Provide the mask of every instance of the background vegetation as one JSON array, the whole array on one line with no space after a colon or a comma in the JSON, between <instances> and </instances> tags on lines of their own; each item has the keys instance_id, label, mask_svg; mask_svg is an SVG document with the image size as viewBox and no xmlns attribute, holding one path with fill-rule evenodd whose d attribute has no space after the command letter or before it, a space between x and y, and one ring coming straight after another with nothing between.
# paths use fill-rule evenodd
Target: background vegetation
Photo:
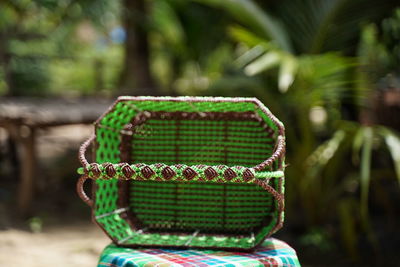
<instances>
[{"instance_id":1,"label":"background vegetation","mask_svg":"<svg viewBox=\"0 0 400 267\"><path fill-rule=\"evenodd\" d=\"M140 0L135 1L77 0L8 0L0 2L0 93L5 96L59 96L63 97L133 95L199 95L254 96L263 101L285 124L288 144L287 160L286 227L277 235L295 246L302 262L321 264L329 260L338 264L355 262L367 264L390 264L400 259L395 250L400 239L398 231L400 209L398 205L400 198L400 120L400 5L394 1L294 0L290 1L212 0Z\"/></svg>"}]
</instances>

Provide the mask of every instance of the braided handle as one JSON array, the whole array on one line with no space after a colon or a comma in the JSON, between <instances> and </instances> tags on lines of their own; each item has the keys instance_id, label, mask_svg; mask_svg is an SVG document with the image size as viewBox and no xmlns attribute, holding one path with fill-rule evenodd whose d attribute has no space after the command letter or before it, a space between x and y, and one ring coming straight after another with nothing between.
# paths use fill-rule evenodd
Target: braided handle
<instances>
[{"instance_id":1,"label":"braided handle","mask_svg":"<svg viewBox=\"0 0 400 267\"><path fill-rule=\"evenodd\" d=\"M280 170L283 166L282 167L283 160L285 153L285 138L282 134L277 137L277 143L272 155L267 159L261 163L255 166L254 169L256 171L261 171L270 166L277 160L279 160L279 165Z\"/></svg>"},{"instance_id":2,"label":"braided handle","mask_svg":"<svg viewBox=\"0 0 400 267\"><path fill-rule=\"evenodd\" d=\"M86 175L82 175L79 179L76 186L77 192L79 196L85 203L91 207L93 206L93 200L88 197L84 190L83 186L86 180L90 178Z\"/></svg>"},{"instance_id":3,"label":"braided handle","mask_svg":"<svg viewBox=\"0 0 400 267\"><path fill-rule=\"evenodd\" d=\"M124 163L113 164L108 162L102 164L94 163L89 163L85 156L86 151L87 149L95 139L95 135L93 134L82 144L79 150L79 159L83 167L78 169L78 173L92 179L104 178L108 179L113 178L124 180L134 179L135 169L137 174L138 170L146 179L156 173L150 167L160 168L155 165L137 164L131 165ZM279 135L277 145L272 156L268 159L260 164L252 168L247 168L247 171L243 173L249 179L260 179L279 178L285 176L281 165L278 171L268 171L262 170L271 165L274 161L280 158L284 155L285 147L285 142L283 137ZM159 170L167 180L176 174L170 169L175 167L162 164L162 169ZM115 175L122 170L123 175ZM96 175L89 174L91 171L95 171ZM187 174L189 181L190 179L190 174ZM226 169L231 167L225 166Z\"/></svg>"},{"instance_id":4,"label":"braided handle","mask_svg":"<svg viewBox=\"0 0 400 267\"><path fill-rule=\"evenodd\" d=\"M83 167L87 166L89 163L85 157L85 155L86 151L89 146L95 139L95 134L92 134L81 146L79 150L79 160L81 163Z\"/></svg>"}]
</instances>

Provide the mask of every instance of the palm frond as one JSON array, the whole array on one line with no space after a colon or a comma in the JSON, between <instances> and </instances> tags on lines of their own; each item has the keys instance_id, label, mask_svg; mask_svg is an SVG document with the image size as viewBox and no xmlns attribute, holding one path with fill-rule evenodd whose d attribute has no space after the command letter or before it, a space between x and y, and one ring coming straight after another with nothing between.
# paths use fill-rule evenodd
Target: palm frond
<instances>
[{"instance_id":1,"label":"palm frond","mask_svg":"<svg viewBox=\"0 0 400 267\"><path fill-rule=\"evenodd\" d=\"M292 52L292 46L287 35L287 32L283 25L277 19L261 8L251 0L231 0L227 1L213 0L192 0L201 3L206 4L223 9L230 13L238 21L249 27L261 37L274 41L282 49L289 52Z\"/></svg>"}]
</instances>

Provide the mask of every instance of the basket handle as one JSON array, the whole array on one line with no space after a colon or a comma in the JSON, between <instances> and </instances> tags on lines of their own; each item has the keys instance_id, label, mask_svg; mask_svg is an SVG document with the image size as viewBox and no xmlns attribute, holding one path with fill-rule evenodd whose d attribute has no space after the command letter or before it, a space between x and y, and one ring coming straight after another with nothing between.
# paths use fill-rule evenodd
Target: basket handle
<instances>
[{"instance_id":1,"label":"basket handle","mask_svg":"<svg viewBox=\"0 0 400 267\"><path fill-rule=\"evenodd\" d=\"M279 136L278 139L278 144L272 156L267 160L253 168L255 172L255 177L259 179L278 178L284 176L283 170L273 171L262 171L263 168L272 164L273 161L282 156L284 152L285 148L285 142L283 137ZM87 149L92 143L95 139L97 137L93 134L82 144L79 150L79 159L82 167L78 169L78 173L84 175L79 179L83 179L83 176L86 176L81 185L82 187L84 181L89 178L93 179L93 177L89 177L86 171L90 164L86 158L85 155ZM83 188L77 190L83 200L87 202L86 200L89 199L83 191ZM116 165L115 163L111 165ZM80 191L82 193L82 197L81 195ZM78 183L79 186L79 180Z\"/></svg>"},{"instance_id":2,"label":"basket handle","mask_svg":"<svg viewBox=\"0 0 400 267\"><path fill-rule=\"evenodd\" d=\"M282 157L284 156L285 152L285 139L283 135L279 135L277 138L277 144L272 155L269 158L253 168L256 171L261 171L269 166L271 166L274 161L278 159L280 159L279 167L281 168L282 162Z\"/></svg>"},{"instance_id":3,"label":"basket handle","mask_svg":"<svg viewBox=\"0 0 400 267\"><path fill-rule=\"evenodd\" d=\"M79 179L76 186L77 192L79 196L88 206L92 207L93 205L93 200L88 197L84 190L83 186L86 180L90 178L86 175L82 175Z\"/></svg>"},{"instance_id":4,"label":"basket handle","mask_svg":"<svg viewBox=\"0 0 400 267\"><path fill-rule=\"evenodd\" d=\"M94 135L96 134L92 134L81 146L79 150L79 160L83 167L87 166L89 163L86 158L85 155L86 151L89 146L94 140L96 136Z\"/></svg>"}]
</instances>

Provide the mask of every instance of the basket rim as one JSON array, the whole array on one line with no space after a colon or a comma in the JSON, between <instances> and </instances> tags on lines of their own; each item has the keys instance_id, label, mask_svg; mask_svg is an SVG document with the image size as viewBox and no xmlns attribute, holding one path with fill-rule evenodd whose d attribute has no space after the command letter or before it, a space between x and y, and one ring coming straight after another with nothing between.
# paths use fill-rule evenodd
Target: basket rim
<instances>
[{"instance_id":1,"label":"basket rim","mask_svg":"<svg viewBox=\"0 0 400 267\"><path fill-rule=\"evenodd\" d=\"M285 136L285 128L283 123L257 98L253 97L223 97L201 96L179 96L175 97L169 96L119 96L114 102L94 123L95 127L99 125L101 120L110 112L114 109L117 104L121 102L132 101L156 101L163 102L161 101L184 102L233 102L231 103L240 102L247 102L252 103L259 107L272 121L276 125L278 129L279 135Z\"/></svg>"},{"instance_id":2,"label":"basket rim","mask_svg":"<svg viewBox=\"0 0 400 267\"><path fill-rule=\"evenodd\" d=\"M85 157L85 151L92 143L97 146L97 142L95 133L87 140L83 143L79 151L79 158L83 167L79 168L78 172L87 178L104 180L113 179L119 179L118 183L126 183L125 181L135 180L161 182L201 182L224 183L249 183L268 188L270 187L270 182L275 182L279 183L280 191L276 191L274 197L277 202L276 211L276 220L271 225L271 229L268 230L258 242L252 244L248 247L241 249L246 250L252 249L260 243L268 236L275 232L282 226L284 205L283 189L285 162L284 164L285 146L285 131L283 123L277 119L263 103L256 98L250 97L194 97L190 96L174 97L166 96L162 97L146 96L121 96L93 123L96 128L101 124L101 120L111 112L115 111L117 103L128 101L163 101L186 102L246 102L254 104L254 111L263 112L263 117L264 121L268 119L276 126L274 138L275 146L272 151L272 154L260 164L251 167L219 165L191 165L177 164L169 165L160 163L150 164L137 163L135 164L128 164L128 162L115 163L107 162L101 164L97 163L89 163ZM123 246L135 246L130 244L125 244L121 240L111 237L103 227L101 222L95 216L93 203L92 218L114 242ZM197 179L205 177L204 171L211 167L219 175L208 179ZM195 168L197 177L194 178L183 173L187 168L191 169ZM176 173L172 178L167 175L163 176L162 173L165 169L169 170L171 169ZM279 160L276 168L269 168L273 163ZM123 172L124 167L127 174L132 170L132 175L128 177ZM128 213L123 213L120 217L124 220ZM93 170L99 175L95 177ZM240 249L235 247L226 249ZM188 247L196 247L189 244ZM95 201L95 196L93 195L93 201ZM210 248L208 245L203 248ZM94 187L98 183L93 183ZM97 190L92 190L93 194Z\"/></svg>"}]
</instances>

